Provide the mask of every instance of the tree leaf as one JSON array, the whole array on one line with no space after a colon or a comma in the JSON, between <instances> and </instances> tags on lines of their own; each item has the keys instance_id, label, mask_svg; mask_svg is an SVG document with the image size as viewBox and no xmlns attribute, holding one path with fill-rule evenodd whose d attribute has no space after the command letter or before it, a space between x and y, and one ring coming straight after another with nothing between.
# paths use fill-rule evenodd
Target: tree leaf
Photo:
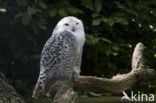
<instances>
[{"instance_id":1,"label":"tree leaf","mask_svg":"<svg viewBox=\"0 0 156 103\"><path fill-rule=\"evenodd\" d=\"M98 17L100 15L97 13L93 13L92 16L94 18Z\"/></svg>"},{"instance_id":2,"label":"tree leaf","mask_svg":"<svg viewBox=\"0 0 156 103\"><path fill-rule=\"evenodd\" d=\"M100 12L102 8L102 0L95 0L94 2L95 10L98 12Z\"/></svg>"},{"instance_id":3,"label":"tree leaf","mask_svg":"<svg viewBox=\"0 0 156 103\"><path fill-rule=\"evenodd\" d=\"M86 34L86 39L87 37L86 43L92 45L94 45L99 42L100 38L93 36L93 34Z\"/></svg>"},{"instance_id":4,"label":"tree leaf","mask_svg":"<svg viewBox=\"0 0 156 103\"><path fill-rule=\"evenodd\" d=\"M46 4L42 1L40 1L39 4L41 8L46 9L47 9L47 4Z\"/></svg>"},{"instance_id":5,"label":"tree leaf","mask_svg":"<svg viewBox=\"0 0 156 103\"><path fill-rule=\"evenodd\" d=\"M28 2L27 4L27 0L16 0L17 4L21 6L27 6Z\"/></svg>"},{"instance_id":6,"label":"tree leaf","mask_svg":"<svg viewBox=\"0 0 156 103\"><path fill-rule=\"evenodd\" d=\"M37 27L39 27L41 29L46 30L47 28L46 24L47 24L46 20L42 18L43 19L38 20L36 23Z\"/></svg>"},{"instance_id":7,"label":"tree leaf","mask_svg":"<svg viewBox=\"0 0 156 103\"><path fill-rule=\"evenodd\" d=\"M104 22L111 26L112 26L116 23L120 23L124 25L128 25L128 21L126 19L118 17L116 17L110 18L112 17L108 18L103 17L102 20Z\"/></svg>"},{"instance_id":8,"label":"tree leaf","mask_svg":"<svg viewBox=\"0 0 156 103\"><path fill-rule=\"evenodd\" d=\"M111 26L115 25L114 24L114 20L111 18L102 18L102 21L106 23Z\"/></svg>"},{"instance_id":9,"label":"tree leaf","mask_svg":"<svg viewBox=\"0 0 156 103\"><path fill-rule=\"evenodd\" d=\"M83 14L83 11L70 5L70 6L67 7L68 12L72 13L73 14L77 14L78 13Z\"/></svg>"},{"instance_id":10,"label":"tree leaf","mask_svg":"<svg viewBox=\"0 0 156 103\"><path fill-rule=\"evenodd\" d=\"M31 7L28 7L27 10L28 15L31 15L37 13L38 10Z\"/></svg>"},{"instance_id":11,"label":"tree leaf","mask_svg":"<svg viewBox=\"0 0 156 103\"><path fill-rule=\"evenodd\" d=\"M118 51L119 49L120 48L116 45L113 45L112 48L113 50Z\"/></svg>"},{"instance_id":12,"label":"tree leaf","mask_svg":"<svg viewBox=\"0 0 156 103\"><path fill-rule=\"evenodd\" d=\"M86 7L91 10L92 10L93 12L94 8L92 0L82 0L82 2L85 6Z\"/></svg>"},{"instance_id":13,"label":"tree leaf","mask_svg":"<svg viewBox=\"0 0 156 103\"><path fill-rule=\"evenodd\" d=\"M48 11L49 16L53 17L56 16L57 10L58 9L53 8L55 9L50 9L49 13Z\"/></svg>"},{"instance_id":14,"label":"tree leaf","mask_svg":"<svg viewBox=\"0 0 156 103\"><path fill-rule=\"evenodd\" d=\"M22 17L21 16L25 13L19 13L15 15L14 18Z\"/></svg>"},{"instance_id":15,"label":"tree leaf","mask_svg":"<svg viewBox=\"0 0 156 103\"><path fill-rule=\"evenodd\" d=\"M124 25L128 25L128 21L125 19L123 19L119 22Z\"/></svg>"},{"instance_id":16,"label":"tree leaf","mask_svg":"<svg viewBox=\"0 0 156 103\"><path fill-rule=\"evenodd\" d=\"M66 13L65 9L61 8L58 10L58 14L61 16L67 16L67 11Z\"/></svg>"},{"instance_id":17,"label":"tree leaf","mask_svg":"<svg viewBox=\"0 0 156 103\"><path fill-rule=\"evenodd\" d=\"M112 42L112 41L105 38L101 38L99 39L103 41L111 44Z\"/></svg>"},{"instance_id":18,"label":"tree leaf","mask_svg":"<svg viewBox=\"0 0 156 103\"><path fill-rule=\"evenodd\" d=\"M98 18L93 20L93 25L97 26L98 25L101 23L101 19Z\"/></svg>"},{"instance_id":19,"label":"tree leaf","mask_svg":"<svg viewBox=\"0 0 156 103\"><path fill-rule=\"evenodd\" d=\"M112 55L112 52L110 48L108 48L105 50L105 53L108 57L111 53Z\"/></svg>"},{"instance_id":20,"label":"tree leaf","mask_svg":"<svg viewBox=\"0 0 156 103\"><path fill-rule=\"evenodd\" d=\"M29 15L26 13L25 12L22 16L22 24L24 25L28 25L31 19L32 19L31 15Z\"/></svg>"},{"instance_id":21,"label":"tree leaf","mask_svg":"<svg viewBox=\"0 0 156 103\"><path fill-rule=\"evenodd\" d=\"M116 3L117 7L121 9L125 9L125 7L118 2L115 1L114 3Z\"/></svg>"}]
</instances>

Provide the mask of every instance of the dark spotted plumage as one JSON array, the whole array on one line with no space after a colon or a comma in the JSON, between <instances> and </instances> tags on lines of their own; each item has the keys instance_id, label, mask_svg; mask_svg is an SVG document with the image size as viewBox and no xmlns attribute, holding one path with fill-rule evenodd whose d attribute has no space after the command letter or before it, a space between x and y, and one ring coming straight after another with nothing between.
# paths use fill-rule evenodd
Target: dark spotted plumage
<instances>
[{"instance_id":1,"label":"dark spotted plumage","mask_svg":"<svg viewBox=\"0 0 156 103\"><path fill-rule=\"evenodd\" d=\"M66 79L73 80L77 79L77 77L73 77L74 72L78 77L79 73L80 72L75 72L74 69L74 67L80 71L79 69L80 69L81 60L82 50L78 52L76 38L70 31L64 31L56 35L55 32L48 40L44 46L44 47L42 51L40 63L41 70L40 71L40 75L36 86L34 95L37 94L44 94L47 92L46 88L48 89L49 84L51 81L54 82L57 80L62 79Z\"/></svg>"}]
</instances>

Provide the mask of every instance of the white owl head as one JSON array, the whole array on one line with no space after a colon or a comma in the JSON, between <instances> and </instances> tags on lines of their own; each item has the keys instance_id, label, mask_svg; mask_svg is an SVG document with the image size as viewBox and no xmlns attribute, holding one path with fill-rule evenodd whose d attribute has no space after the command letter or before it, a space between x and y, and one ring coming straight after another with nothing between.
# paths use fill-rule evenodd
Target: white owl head
<instances>
[{"instance_id":1,"label":"white owl head","mask_svg":"<svg viewBox=\"0 0 156 103\"><path fill-rule=\"evenodd\" d=\"M69 17L65 17L59 21L55 29L57 29L57 31L69 30L70 31L74 33L79 32L84 32L83 24L81 20L77 19L78 18L71 16L67 16Z\"/></svg>"}]
</instances>

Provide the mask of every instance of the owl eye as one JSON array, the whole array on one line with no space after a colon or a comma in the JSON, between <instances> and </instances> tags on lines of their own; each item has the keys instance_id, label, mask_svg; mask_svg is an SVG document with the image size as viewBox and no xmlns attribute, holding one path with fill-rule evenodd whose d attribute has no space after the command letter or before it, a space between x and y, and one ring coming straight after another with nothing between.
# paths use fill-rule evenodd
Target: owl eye
<instances>
[{"instance_id":1,"label":"owl eye","mask_svg":"<svg viewBox=\"0 0 156 103\"><path fill-rule=\"evenodd\" d=\"M78 23L77 21L76 25L80 24Z\"/></svg>"},{"instance_id":2,"label":"owl eye","mask_svg":"<svg viewBox=\"0 0 156 103\"><path fill-rule=\"evenodd\" d=\"M69 24L67 23L64 24L65 26L69 26Z\"/></svg>"}]
</instances>

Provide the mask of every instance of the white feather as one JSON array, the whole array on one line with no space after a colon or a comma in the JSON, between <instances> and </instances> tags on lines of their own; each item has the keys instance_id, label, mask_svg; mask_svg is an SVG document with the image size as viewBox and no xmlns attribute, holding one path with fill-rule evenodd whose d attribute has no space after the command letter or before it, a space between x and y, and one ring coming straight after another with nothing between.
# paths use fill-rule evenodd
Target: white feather
<instances>
[{"instance_id":1,"label":"white feather","mask_svg":"<svg viewBox=\"0 0 156 103\"><path fill-rule=\"evenodd\" d=\"M72 32L72 34L76 37L78 44L78 51L80 51L84 44L85 40L85 34L83 24L80 20L72 16L68 16L70 17L66 17L59 21L59 22L54 30L55 33L59 33L65 30L70 30L68 31ZM68 26L64 25L67 23L70 25ZM72 31L73 27L75 29L76 30ZM75 24L78 23L78 25Z\"/></svg>"}]
</instances>

